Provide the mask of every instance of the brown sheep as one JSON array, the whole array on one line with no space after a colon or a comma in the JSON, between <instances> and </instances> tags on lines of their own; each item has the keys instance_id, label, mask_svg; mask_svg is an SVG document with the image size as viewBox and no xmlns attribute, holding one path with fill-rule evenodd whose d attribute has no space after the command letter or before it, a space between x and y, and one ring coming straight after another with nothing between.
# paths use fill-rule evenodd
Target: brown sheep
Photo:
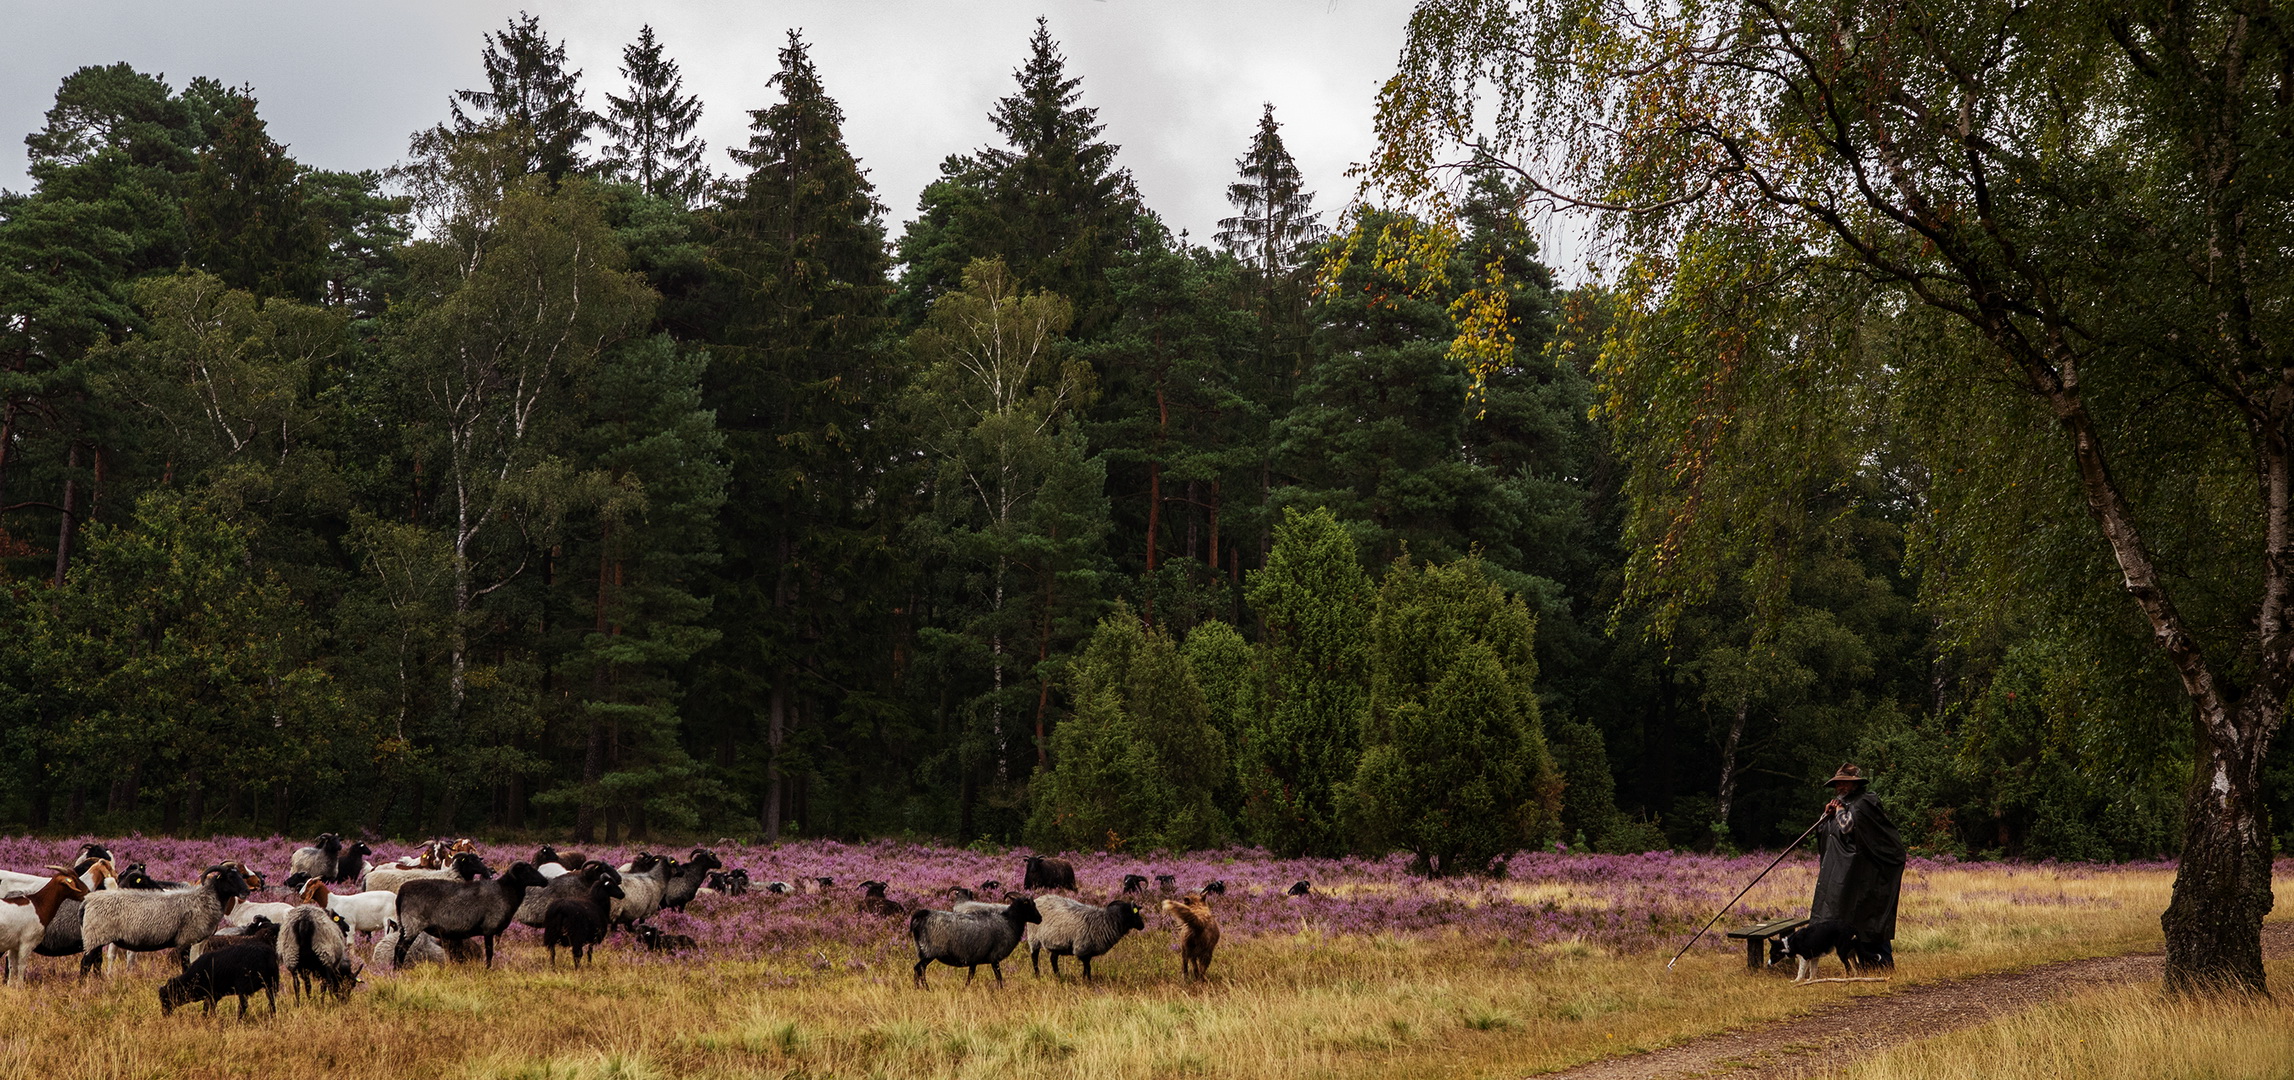
<instances>
[{"instance_id":1,"label":"brown sheep","mask_svg":"<svg viewBox=\"0 0 2294 1080\"><path fill-rule=\"evenodd\" d=\"M1178 920L1184 927L1181 945L1183 974L1190 979L1199 980L1207 979L1207 971L1220 936L1218 921L1206 899L1200 893L1162 902L1161 907L1164 913Z\"/></svg>"}]
</instances>

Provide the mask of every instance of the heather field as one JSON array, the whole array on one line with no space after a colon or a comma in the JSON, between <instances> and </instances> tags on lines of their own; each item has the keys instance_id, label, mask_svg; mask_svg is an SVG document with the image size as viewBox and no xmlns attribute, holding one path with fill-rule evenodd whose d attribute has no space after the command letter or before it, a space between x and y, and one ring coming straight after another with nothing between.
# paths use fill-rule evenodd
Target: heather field
<instances>
[{"instance_id":1,"label":"heather field","mask_svg":"<svg viewBox=\"0 0 2294 1080\"><path fill-rule=\"evenodd\" d=\"M36 959L31 983L0 995L9 1041L41 1053L0 1056L0 1079L70 1064L74 1076L235 1076L294 1068L300 1075L589 1076L1301 1077L1523 1075L1803 1010L1840 995L1884 991L1877 983L1801 986L1741 972L1741 949L1715 935L1668 974L1663 962L1693 928L1768 860L1762 856L1520 854L1506 879L1429 882L1408 875L1403 860L1281 860L1251 852L1076 857L1082 896L1101 899L1127 874L1172 874L1183 890L1223 878L1230 891L1215 902L1226 934L1206 986L1181 982L1173 926L1160 915L1098 964L1098 983L1030 977L1024 951L1006 964L1007 985L964 985L961 970L933 967L926 992L909 985L914 954L901 920L860 913L853 884L878 877L905 903L992 879L1016 885L1024 852L992 853L900 843L798 842L765 849L718 844L717 855L758 882L833 878L826 893L704 895L658 924L698 941L691 954L646 954L618 937L591 971L550 970L533 931L514 927L493 972L470 966L397 974L374 968L348 1004L292 1005L255 1023L159 1015L153 988L172 963L145 961L110 984L74 985L68 960ZM2154 946L2172 866L1915 862L1906 877L1898 980L1915 981ZM145 861L155 876L185 878L217 860L237 859L280 878L295 842L278 839L173 840L129 837L108 840L123 861ZM1749 896L1725 926L1798 912L1808 896L1814 864L1790 860ZM28 870L69 856L83 838L0 840L0 866ZM487 847L497 867L531 849ZM589 849L620 861L636 848ZM1284 895L1303 878L1311 895Z\"/></svg>"}]
</instances>

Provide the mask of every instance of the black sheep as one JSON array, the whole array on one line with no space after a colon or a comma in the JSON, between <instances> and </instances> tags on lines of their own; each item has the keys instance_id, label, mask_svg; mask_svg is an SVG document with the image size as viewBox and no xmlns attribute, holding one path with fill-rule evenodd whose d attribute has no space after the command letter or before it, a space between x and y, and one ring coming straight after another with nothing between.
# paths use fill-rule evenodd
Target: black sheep
<instances>
[{"instance_id":1,"label":"black sheep","mask_svg":"<svg viewBox=\"0 0 2294 1080\"><path fill-rule=\"evenodd\" d=\"M1134 873L1125 875L1122 881L1121 891L1128 894L1142 892L1149 879L1146 876Z\"/></svg>"},{"instance_id":2,"label":"black sheep","mask_svg":"<svg viewBox=\"0 0 2294 1080\"><path fill-rule=\"evenodd\" d=\"M1032 855L1025 860L1022 889L1028 891L1047 889L1075 890L1076 878L1073 866L1064 860Z\"/></svg>"},{"instance_id":3,"label":"black sheep","mask_svg":"<svg viewBox=\"0 0 2294 1080\"><path fill-rule=\"evenodd\" d=\"M1221 879L1214 879L1203 886L1201 893L1208 895L1223 895L1227 890L1227 884Z\"/></svg>"},{"instance_id":4,"label":"black sheep","mask_svg":"<svg viewBox=\"0 0 2294 1080\"><path fill-rule=\"evenodd\" d=\"M1176 877L1172 874L1160 874L1155 876L1155 880L1160 891L1166 893L1174 892L1176 888Z\"/></svg>"},{"instance_id":5,"label":"black sheep","mask_svg":"<svg viewBox=\"0 0 2294 1080\"><path fill-rule=\"evenodd\" d=\"M568 946L572 952L573 966L578 969L584 958L606 937L612 900L623 897L618 871L598 863L601 870L584 895L556 900L548 908L543 917L543 938L554 969L556 962L556 949L561 944Z\"/></svg>"},{"instance_id":6,"label":"black sheep","mask_svg":"<svg viewBox=\"0 0 2294 1080\"><path fill-rule=\"evenodd\" d=\"M907 914L907 909L899 903L889 899L885 896L888 883L881 881L872 880L860 883L863 895L858 902L858 910L865 914L881 916L897 916Z\"/></svg>"},{"instance_id":7,"label":"black sheep","mask_svg":"<svg viewBox=\"0 0 2294 1080\"><path fill-rule=\"evenodd\" d=\"M250 995L259 990L265 993L271 1012L276 1014L276 997L279 987L279 959L272 947L265 944L246 944L208 952L192 962L183 973L162 985L157 991L164 1015L171 1015L174 1008L196 1001L205 1001L204 1015L212 1015L215 1005L222 997L234 995L239 998L239 1017L245 1019Z\"/></svg>"},{"instance_id":8,"label":"black sheep","mask_svg":"<svg viewBox=\"0 0 2294 1080\"><path fill-rule=\"evenodd\" d=\"M1312 887L1309 881L1303 879L1291 885L1285 894L1289 896L1302 896L1309 895L1312 891Z\"/></svg>"},{"instance_id":9,"label":"black sheep","mask_svg":"<svg viewBox=\"0 0 2294 1080\"><path fill-rule=\"evenodd\" d=\"M649 951L659 951L673 952L690 950L696 947L694 939L688 935L668 933L650 923L638 925L635 929L638 941Z\"/></svg>"}]
</instances>

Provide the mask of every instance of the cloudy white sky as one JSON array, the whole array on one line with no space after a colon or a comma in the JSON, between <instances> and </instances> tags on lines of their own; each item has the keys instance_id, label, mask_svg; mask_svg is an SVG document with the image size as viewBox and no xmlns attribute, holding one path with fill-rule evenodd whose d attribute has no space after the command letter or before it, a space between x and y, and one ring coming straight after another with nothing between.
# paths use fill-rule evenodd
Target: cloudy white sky
<instances>
[{"instance_id":1,"label":"cloudy white sky","mask_svg":"<svg viewBox=\"0 0 2294 1080\"><path fill-rule=\"evenodd\" d=\"M702 125L714 167L725 167L724 148L745 140L746 110L770 103L765 84L788 28L803 30L828 89L846 109L848 137L897 221L912 217L917 196L943 157L994 141L987 109L1010 90L1036 15L1046 15L1084 89L1148 200L1172 224L1205 238L1229 211L1223 193L1264 102L1274 102L1287 142L1324 208L1336 208L1352 190L1342 172L1368 152L1373 95L1393 69L1410 3L1400 0L698 0L652 4L590 0L390 0L365 4L303 0L0 0L0 188L26 188L20 138L39 126L59 80L79 66L125 61L179 86L197 74L254 87L273 134L306 164L346 169L388 166L402 154L408 133L443 119L451 91L481 84L481 38L523 7L566 44L594 109L620 88L619 50L648 21L708 109Z\"/></svg>"}]
</instances>

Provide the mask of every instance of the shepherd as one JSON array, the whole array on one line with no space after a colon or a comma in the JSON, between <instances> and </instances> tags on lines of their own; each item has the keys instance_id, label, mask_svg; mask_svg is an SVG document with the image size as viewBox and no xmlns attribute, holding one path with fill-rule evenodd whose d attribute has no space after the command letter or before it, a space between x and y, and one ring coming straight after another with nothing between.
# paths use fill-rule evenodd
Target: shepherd
<instances>
[{"instance_id":1,"label":"shepherd","mask_svg":"<svg viewBox=\"0 0 2294 1080\"><path fill-rule=\"evenodd\" d=\"M1863 967L1891 968L1900 888L1907 853L1898 832L1875 797L1868 793L1868 780L1856 765L1844 763L1827 783L1835 790L1818 828L1820 860L1819 875L1809 915L1814 924L1836 921L1852 936Z\"/></svg>"}]
</instances>

